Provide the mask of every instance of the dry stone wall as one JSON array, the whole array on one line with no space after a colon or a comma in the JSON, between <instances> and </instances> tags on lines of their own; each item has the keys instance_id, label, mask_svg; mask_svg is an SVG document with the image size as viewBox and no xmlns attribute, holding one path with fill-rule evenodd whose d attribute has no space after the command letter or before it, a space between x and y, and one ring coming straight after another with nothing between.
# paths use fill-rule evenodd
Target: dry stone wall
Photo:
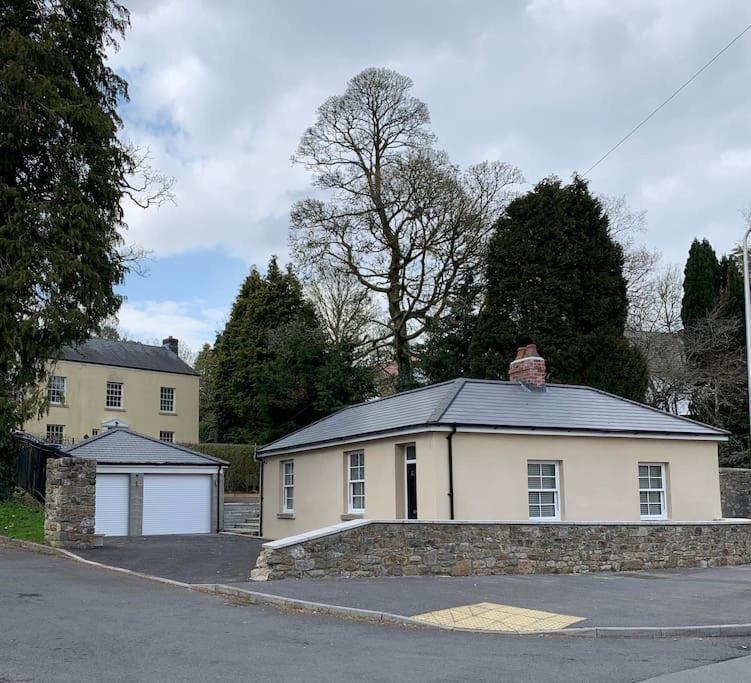
<instances>
[{"instance_id":1,"label":"dry stone wall","mask_svg":"<svg viewBox=\"0 0 751 683\"><path fill-rule=\"evenodd\" d=\"M96 465L93 460L70 457L64 457L57 459L48 459L47 466L45 505L45 540L50 546L61 548L83 548L95 545L95 535L94 531L95 515Z\"/></svg>"},{"instance_id":2,"label":"dry stone wall","mask_svg":"<svg viewBox=\"0 0 751 683\"><path fill-rule=\"evenodd\" d=\"M751 563L751 522L594 524L570 523L506 523L375 521L342 526L317 537L285 540L265 544L251 575L253 580L269 580L289 578L449 575L453 576L621 571L661 568L723 566Z\"/></svg>"},{"instance_id":3,"label":"dry stone wall","mask_svg":"<svg viewBox=\"0 0 751 683\"><path fill-rule=\"evenodd\" d=\"M720 481L722 512L724 518L751 518L751 469L731 468L720 468Z\"/></svg>"}]
</instances>

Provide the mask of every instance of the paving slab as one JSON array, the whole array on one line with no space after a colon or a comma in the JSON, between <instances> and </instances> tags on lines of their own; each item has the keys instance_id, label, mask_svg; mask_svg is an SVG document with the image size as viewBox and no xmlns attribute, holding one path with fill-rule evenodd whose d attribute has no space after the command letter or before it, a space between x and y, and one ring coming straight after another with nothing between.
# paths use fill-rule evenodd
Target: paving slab
<instances>
[{"instance_id":1,"label":"paving slab","mask_svg":"<svg viewBox=\"0 0 751 683\"><path fill-rule=\"evenodd\" d=\"M485 603L580 617L585 620L574 623L570 627L638 627L703 626L716 624L751 623L751 566L738 567L593 574L472 577L402 577L370 579L312 579L259 582L242 581L230 584L244 589L296 599L396 614L411 617L448 609Z\"/></svg>"},{"instance_id":2,"label":"paving slab","mask_svg":"<svg viewBox=\"0 0 751 683\"><path fill-rule=\"evenodd\" d=\"M80 557L104 564L187 583L235 582L247 580L265 539L225 534L196 534L135 537L105 537L103 547L75 551Z\"/></svg>"}]
</instances>

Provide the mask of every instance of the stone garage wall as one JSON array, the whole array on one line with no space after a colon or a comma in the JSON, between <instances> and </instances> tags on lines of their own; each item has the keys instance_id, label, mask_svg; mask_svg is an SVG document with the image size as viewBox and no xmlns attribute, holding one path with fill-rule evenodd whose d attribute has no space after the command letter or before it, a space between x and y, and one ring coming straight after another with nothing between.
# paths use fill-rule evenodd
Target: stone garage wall
<instances>
[{"instance_id":1,"label":"stone garage wall","mask_svg":"<svg viewBox=\"0 0 751 683\"><path fill-rule=\"evenodd\" d=\"M45 504L45 525L44 530L45 540L50 546L61 548L83 548L95 545L94 525L95 519L96 463L92 460L69 457L49 459L47 465Z\"/></svg>"},{"instance_id":2,"label":"stone garage wall","mask_svg":"<svg viewBox=\"0 0 751 683\"><path fill-rule=\"evenodd\" d=\"M722 512L724 518L751 518L751 469L731 468L720 468L720 481Z\"/></svg>"},{"instance_id":3,"label":"stone garage wall","mask_svg":"<svg viewBox=\"0 0 751 683\"><path fill-rule=\"evenodd\" d=\"M751 563L751 522L663 523L512 523L396 521L355 521L265 544L251 575L252 580L268 580L288 578L408 576L419 575L449 575L453 576L618 571L662 568L720 566Z\"/></svg>"}]
</instances>

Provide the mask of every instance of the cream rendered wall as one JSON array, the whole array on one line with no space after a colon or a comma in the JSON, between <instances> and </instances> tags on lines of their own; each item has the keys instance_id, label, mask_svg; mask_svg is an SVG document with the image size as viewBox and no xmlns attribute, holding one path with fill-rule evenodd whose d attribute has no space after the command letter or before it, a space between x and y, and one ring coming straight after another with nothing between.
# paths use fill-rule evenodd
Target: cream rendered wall
<instances>
[{"instance_id":1,"label":"cream rendered wall","mask_svg":"<svg viewBox=\"0 0 751 683\"><path fill-rule=\"evenodd\" d=\"M142 370L67 361L58 361L55 366L53 374L66 377L66 406L49 406L48 414L38 419L29 420L24 426L24 430L31 433L45 435L47 424L61 424L65 426L65 436L79 439L85 434L91 435L93 427L101 429L101 422L112 419L122 419L135 431L157 438L160 431L173 431L177 442L198 442L198 376ZM106 381L123 382L123 410L118 410L105 407ZM160 387L175 387L175 414L160 413Z\"/></svg>"},{"instance_id":2,"label":"cream rendered wall","mask_svg":"<svg viewBox=\"0 0 751 683\"><path fill-rule=\"evenodd\" d=\"M668 518L677 521L706 521L721 518L717 442L656 439L550 436L457 433L454 438L454 466L455 518L470 520L526 520L528 516L527 485L527 460L551 460L560 462L561 520L568 521L639 521L638 463L643 462L666 463Z\"/></svg>"},{"instance_id":3,"label":"cream rendered wall","mask_svg":"<svg viewBox=\"0 0 751 683\"><path fill-rule=\"evenodd\" d=\"M402 436L266 458L264 462L263 483L263 537L276 539L339 523L351 517L347 508L347 477L345 453L361 449L365 452L365 485L366 509L363 517L373 519L394 519L404 517L404 470L403 448L406 443L416 444L418 516L423 519L448 518L448 487L445 433L436 432L412 436ZM288 518L282 511L281 462L294 460L294 514Z\"/></svg>"}]
</instances>

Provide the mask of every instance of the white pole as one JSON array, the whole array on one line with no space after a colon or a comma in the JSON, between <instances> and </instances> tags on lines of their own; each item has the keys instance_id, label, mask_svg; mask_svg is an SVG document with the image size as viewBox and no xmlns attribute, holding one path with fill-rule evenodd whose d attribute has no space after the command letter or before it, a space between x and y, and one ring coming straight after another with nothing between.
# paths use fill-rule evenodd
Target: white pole
<instances>
[{"instance_id":1,"label":"white pole","mask_svg":"<svg viewBox=\"0 0 751 683\"><path fill-rule=\"evenodd\" d=\"M751 232L751 225L744 234L743 245L743 263L744 285L745 320L746 340L747 372L749 403L749 411L750 429L751 427L751 288L751 284L749 280L749 257L748 253L749 247L748 243ZM748 446L751 448L751 439Z\"/></svg>"}]
</instances>

